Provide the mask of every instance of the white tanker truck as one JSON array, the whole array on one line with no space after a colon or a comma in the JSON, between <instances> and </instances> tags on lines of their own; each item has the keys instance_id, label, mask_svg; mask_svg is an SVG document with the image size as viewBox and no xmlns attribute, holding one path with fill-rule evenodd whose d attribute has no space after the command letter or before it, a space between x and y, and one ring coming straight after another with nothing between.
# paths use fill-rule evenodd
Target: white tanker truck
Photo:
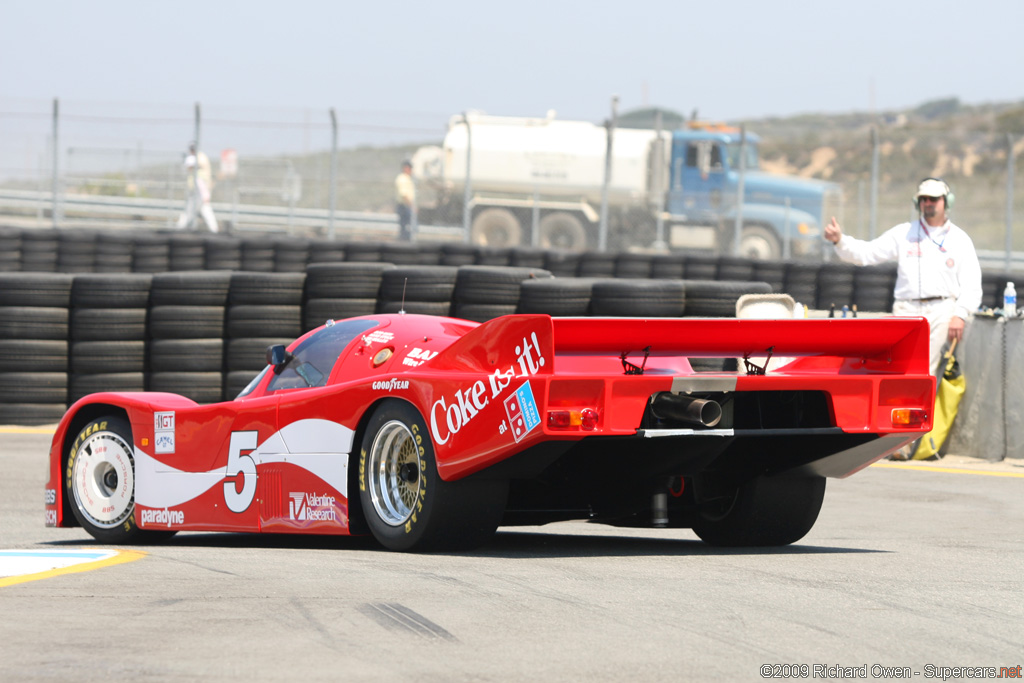
<instances>
[{"instance_id":1,"label":"white tanker truck","mask_svg":"<svg viewBox=\"0 0 1024 683\"><path fill-rule=\"evenodd\" d=\"M615 128L612 144L612 170L607 192L609 211L608 245L614 249L650 246L656 239L655 224L660 211L669 245L730 248L735 227L741 146L746 153L740 253L757 258L782 257L787 241L794 256L819 250L824 197L835 185L785 176L771 175L758 171L757 136L748 134L742 146L740 130L719 124L691 123L686 128L660 133L653 130ZM413 173L418 183L419 221L425 224L461 224L469 162L472 243L493 246L529 245L575 249L598 247L598 224L604 186L607 128L590 122L558 120L551 111L543 118L505 117L474 113L452 117L442 146L421 147L413 157Z\"/></svg>"}]
</instances>

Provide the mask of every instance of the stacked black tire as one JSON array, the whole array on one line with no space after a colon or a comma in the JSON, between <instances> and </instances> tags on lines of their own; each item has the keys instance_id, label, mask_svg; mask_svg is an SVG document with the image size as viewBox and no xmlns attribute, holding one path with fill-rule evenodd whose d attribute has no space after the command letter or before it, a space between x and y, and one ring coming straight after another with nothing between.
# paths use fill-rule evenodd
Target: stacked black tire
<instances>
[{"instance_id":1,"label":"stacked black tire","mask_svg":"<svg viewBox=\"0 0 1024 683\"><path fill-rule=\"evenodd\" d=\"M236 272L231 274L226 321L224 366L226 371L224 398L234 398L266 365L266 347L278 344L289 344L302 333L302 308L305 273L251 272Z\"/></svg>"},{"instance_id":2,"label":"stacked black tire","mask_svg":"<svg viewBox=\"0 0 1024 683\"><path fill-rule=\"evenodd\" d=\"M808 308L815 308L818 294L818 278L821 264L799 261L795 261L786 264L784 292L793 297L794 301Z\"/></svg>"},{"instance_id":3,"label":"stacked black tire","mask_svg":"<svg viewBox=\"0 0 1024 683\"><path fill-rule=\"evenodd\" d=\"M854 301L859 311L872 311L879 312L892 310L897 269L894 263L876 266L869 266L857 268L854 274Z\"/></svg>"},{"instance_id":4,"label":"stacked black tire","mask_svg":"<svg viewBox=\"0 0 1024 683\"><path fill-rule=\"evenodd\" d=\"M57 271L72 274L93 272L95 268L95 263L97 244L97 235L91 232L66 230L60 232L58 242Z\"/></svg>"},{"instance_id":5,"label":"stacked black tire","mask_svg":"<svg viewBox=\"0 0 1024 683\"><path fill-rule=\"evenodd\" d=\"M40 229L38 230L27 230L23 232L21 242L21 270L27 272L57 272L57 264L59 237L62 232L58 230Z\"/></svg>"},{"instance_id":6,"label":"stacked black tire","mask_svg":"<svg viewBox=\"0 0 1024 683\"><path fill-rule=\"evenodd\" d=\"M687 301L687 283L681 280L660 280L637 278L600 279L593 284L590 313L594 316L607 317L681 317L684 313Z\"/></svg>"},{"instance_id":7,"label":"stacked black tire","mask_svg":"<svg viewBox=\"0 0 1024 683\"><path fill-rule=\"evenodd\" d=\"M327 239L316 239L311 241L309 260L309 264L320 263L332 263L341 262L346 260L346 247L345 243Z\"/></svg>"},{"instance_id":8,"label":"stacked black tire","mask_svg":"<svg viewBox=\"0 0 1024 683\"><path fill-rule=\"evenodd\" d=\"M543 269L523 267L465 266L459 268L453 293L452 310L453 317L482 322L504 315L515 313L519 304L521 284L527 280L552 278L551 273Z\"/></svg>"},{"instance_id":9,"label":"stacked black tire","mask_svg":"<svg viewBox=\"0 0 1024 683\"><path fill-rule=\"evenodd\" d=\"M241 270L253 272L269 272L274 271L275 263L275 241L270 238L248 238L243 241L241 247Z\"/></svg>"},{"instance_id":10,"label":"stacked black tire","mask_svg":"<svg viewBox=\"0 0 1024 683\"><path fill-rule=\"evenodd\" d=\"M274 240L274 271L294 273L304 271L310 256L311 245L309 240L294 238Z\"/></svg>"},{"instance_id":11,"label":"stacked black tire","mask_svg":"<svg viewBox=\"0 0 1024 683\"><path fill-rule=\"evenodd\" d=\"M134 243L130 235L121 233L99 233L96 240L95 267L96 272L111 273L128 273L132 272L134 256Z\"/></svg>"},{"instance_id":12,"label":"stacked black tire","mask_svg":"<svg viewBox=\"0 0 1024 683\"><path fill-rule=\"evenodd\" d=\"M145 389L146 349L146 324L151 282L151 275L135 273L97 273L75 275L70 298L70 357L69 404L88 394L105 391L141 391Z\"/></svg>"},{"instance_id":13,"label":"stacked black tire","mask_svg":"<svg viewBox=\"0 0 1024 683\"><path fill-rule=\"evenodd\" d=\"M169 271L187 271L202 270L206 268L206 244L207 240L199 235L186 233L168 236L169 254Z\"/></svg>"},{"instance_id":14,"label":"stacked black tire","mask_svg":"<svg viewBox=\"0 0 1024 683\"><path fill-rule=\"evenodd\" d=\"M147 388L152 391L163 391L180 394L200 403L220 402L224 394L224 324L231 274L225 271L183 271L157 274L152 277L148 326L149 340L149 374Z\"/></svg>"},{"instance_id":15,"label":"stacked black tire","mask_svg":"<svg viewBox=\"0 0 1024 683\"><path fill-rule=\"evenodd\" d=\"M0 243L3 247L0 251L0 272L9 272L21 270L22 256L22 231L11 227L0 226Z\"/></svg>"},{"instance_id":16,"label":"stacked black tire","mask_svg":"<svg viewBox=\"0 0 1024 683\"><path fill-rule=\"evenodd\" d=\"M442 316L448 316L451 310L453 293L459 268L452 266L430 265L400 266L383 271L378 298L377 313L395 313L403 310L407 313Z\"/></svg>"},{"instance_id":17,"label":"stacked black tire","mask_svg":"<svg viewBox=\"0 0 1024 683\"><path fill-rule=\"evenodd\" d=\"M555 278L529 279L521 283L517 312L527 314L546 314L555 317L581 317L589 315L593 288L596 279L571 277L565 278Z\"/></svg>"},{"instance_id":18,"label":"stacked black tire","mask_svg":"<svg viewBox=\"0 0 1024 683\"><path fill-rule=\"evenodd\" d=\"M377 301L384 273L395 267L389 263L340 262L336 263L315 263L307 266L305 285L302 330L307 331L323 324L329 319L340 320L346 318L372 314L377 311Z\"/></svg>"},{"instance_id":19,"label":"stacked black tire","mask_svg":"<svg viewBox=\"0 0 1024 683\"><path fill-rule=\"evenodd\" d=\"M817 297L815 308L822 310L832 310L841 311L844 307L851 310L856 303L854 295L857 266L846 263L834 263L821 266L817 276Z\"/></svg>"},{"instance_id":20,"label":"stacked black tire","mask_svg":"<svg viewBox=\"0 0 1024 683\"><path fill-rule=\"evenodd\" d=\"M211 270L232 271L241 270L242 257L241 253L242 247L242 239L228 236L215 236L207 239L205 247L205 270Z\"/></svg>"},{"instance_id":21,"label":"stacked black tire","mask_svg":"<svg viewBox=\"0 0 1024 683\"><path fill-rule=\"evenodd\" d=\"M133 262L132 271L142 273L155 273L166 272L171 269L171 253L169 240L166 236L157 234L144 234L133 237Z\"/></svg>"},{"instance_id":22,"label":"stacked black tire","mask_svg":"<svg viewBox=\"0 0 1024 683\"><path fill-rule=\"evenodd\" d=\"M69 310L72 279L71 275L52 273L20 273L0 272L0 424L34 425L55 423L62 417L67 405L67 385Z\"/></svg>"},{"instance_id":23,"label":"stacked black tire","mask_svg":"<svg viewBox=\"0 0 1024 683\"><path fill-rule=\"evenodd\" d=\"M746 294L768 294L773 292L771 286L764 282L705 280L685 280L685 315L689 317L736 317L736 305L740 297Z\"/></svg>"}]
</instances>

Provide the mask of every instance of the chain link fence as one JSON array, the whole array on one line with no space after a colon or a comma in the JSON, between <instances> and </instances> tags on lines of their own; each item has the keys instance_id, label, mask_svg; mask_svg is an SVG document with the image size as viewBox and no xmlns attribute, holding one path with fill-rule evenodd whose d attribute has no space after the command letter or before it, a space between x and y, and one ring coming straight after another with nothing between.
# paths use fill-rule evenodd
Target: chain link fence
<instances>
[{"instance_id":1,"label":"chain link fence","mask_svg":"<svg viewBox=\"0 0 1024 683\"><path fill-rule=\"evenodd\" d=\"M745 122L736 126L668 119L640 124L628 117L595 123L562 121L553 115L523 118L417 112L325 111L181 105L105 105L0 99L0 221L19 225L170 228L184 208L188 183L183 161L192 140L210 157L213 169L212 207L226 231L277 231L351 239L396 239L395 178L404 159L411 159L417 188L415 240L469 241L492 246L530 246L610 250L703 250L771 258L785 257L828 258L820 230L834 214L847 233L867 239L917 215L910 198L921 177L942 176L957 193L951 219L969 231L979 249L1011 261L1008 251L1023 251L1024 181L1015 166L1024 145L1024 105L966 107L954 102L884 118L853 114Z\"/></svg>"}]
</instances>

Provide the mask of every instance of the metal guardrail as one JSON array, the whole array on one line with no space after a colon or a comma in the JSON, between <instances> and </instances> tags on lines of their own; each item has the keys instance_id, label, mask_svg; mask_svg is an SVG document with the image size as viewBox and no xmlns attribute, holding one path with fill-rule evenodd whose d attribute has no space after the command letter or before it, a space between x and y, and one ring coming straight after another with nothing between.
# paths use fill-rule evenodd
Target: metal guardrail
<instances>
[{"instance_id":1,"label":"metal guardrail","mask_svg":"<svg viewBox=\"0 0 1024 683\"><path fill-rule=\"evenodd\" d=\"M84 220L96 225L111 223L112 227L127 227L117 220L127 217L132 227L141 223L160 223L163 228L173 224L183 207L183 202L179 200L75 194L62 194L58 203L65 218L62 222L69 225L80 223ZM322 233L329 222L329 211L325 209L294 208L262 205L215 202L211 205L219 219L231 221L233 232L262 231L287 231L298 229L312 233ZM379 236L397 234L398 228L395 215L369 212L336 211L334 215L335 227L352 235ZM53 200L52 192L0 189L0 218L7 209L36 212L52 210ZM461 240L464 233L461 226L432 226L419 226L419 234L438 240Z\"/></svg>"},{"instance_id":2,"label":"metal guardrail","mask_svg":"<svg viewBox=\"0 0 1024 683\"><path fill-rule=\"evenodd\" d=\"M161 227L171 227L184 206L181 200L77 194L68 193L60 196L60 207L66 216L65 225L87 224L91 227L112 227L117 228L138 227L140 223L159 223ZM329 220L329 210L215 202L212 206L219 219L232 221L232 232L282 231L287 233L296 228L308 233L323 234ZM334 215L335 226L349 237L378 238L397 235L397 218L392 214L335 210ZM41 191L0 189L0 221L11 210L38 213L52 210L53 193ZM463 226L449 225L419 225L418 234L432 241L455 241L464 239ZM1006 270L1006 253L998 250L978 250L979 261L985 270ZM1010 252L1009 271L1024 273L1024 252ZM118 217L129 219L119 221Z\"/></svg>"}]
</instances>

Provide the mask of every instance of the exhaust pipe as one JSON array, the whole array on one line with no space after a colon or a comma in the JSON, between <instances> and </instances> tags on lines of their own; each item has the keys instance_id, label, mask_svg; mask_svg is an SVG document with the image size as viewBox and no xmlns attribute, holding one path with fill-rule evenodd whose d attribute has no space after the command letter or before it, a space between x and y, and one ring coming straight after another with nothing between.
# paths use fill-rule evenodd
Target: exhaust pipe
<instances>
[{"instance_id":1,"label":"exhaust pipe","mask_svg":"<svg viewBox=\"0 0 1024 683\"><path fill-rule=\"evenodd\" d=\"M708 399L695 398L681 394L676 394L669 392L660 392L654 396L652 403L653 414L659 419L680 421L684 423L708 427L715 427L722 418L722 409L718 402Z\"/></svg>"}]
</instances>

